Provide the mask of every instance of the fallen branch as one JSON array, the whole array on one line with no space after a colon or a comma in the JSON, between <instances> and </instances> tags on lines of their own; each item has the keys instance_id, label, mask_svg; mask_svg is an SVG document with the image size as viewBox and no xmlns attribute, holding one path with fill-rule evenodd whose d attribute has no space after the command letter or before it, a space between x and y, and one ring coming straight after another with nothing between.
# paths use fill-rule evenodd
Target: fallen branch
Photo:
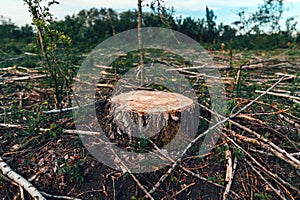
<instances>
[{"instance_id":1,"label":"fallen branch","mask_svg":"<svg viewBox=\"0 0 300 200\"><path fill-rule=\"evenodd\" d=\"M39 79L47 77L47 75L40 75L36 76L31 76L17 77L6 79L8 78L3 78L4 82L9 82L20 81L31 80L35 79ZM0 84L3 84L3 82L0 82Z\"/></svg>"},{"instance_id":2,"label":"fallen branch","mask_svg":"<svg viewBox=\"0 0 300 200\"><path fill-rule=\"evenodd\" d=\"M34 53L28 52L24 52L25 55L30 56L35 56L35 57L40 55Z\"/></svg>"},{"instance_id":3,"label":"fallen branch","mask_svg":"<svg viewBox=\"0 0 300 200\"><path fill-rule=\"evenodd\" d=\"M242 114L238 114L240 115L236 116L236 118L246 119L247 120L256 122L262 125L266 124L264 122L260 120L250 116L251 115Z\"/></svg>"},{"instance_id":4,"label":"fallen branch","mask_svg":"<svg viewBox=\"0 0 300 200\"><path fill-rule=\"evenodd\" d=\"M20 196L22 200L25 200L24 193L24 191L22 187L20 186L19 185L20 192Z\"/></svg>"},{"instance_id":5,"label":"fallen branch","mask_svg":"<svg viewBox=\"0 0 300 200\"><path fill-rule=\"evenodd\" d=\"M113 69L113 67L109 66L100 65L96 65L93 67L98 68L109 69Z\"/></svg>"},{"instance_id":6,"label":"fallen branch","mask_svg":"<svg viewBox=\"0 0 300 200\"><path fill-rule=\"evenodd\" d=\"M34 199L42 200L46 200L43 196L33 185L20 175L13 171L6 162L5 163L1 156L0 155L0 169L4 175L8 177L18 184L19 185L23 187Z\"/></svg>"},{"instance_id":7,"label":"fallen branch","mask_svg":"<svg viewBox=\"0 0 300 200\"><path fill-rule=\"evenodd\" d=\"M96 84L97 87L105 87L114 89L114 86L110 84Z\"/></svg>"},{"instance_id":8,"label":"fallen branch","mask_svg":"<svg viewBox=\"0 0 300 200\"><path fill-rule=\"evenodd\" d=\"M290 74L279 73L275 73L275 75L279 76L283 76L283 75L291 78L295 78L298 76Z\"/></svg>"},{"instance_id":9,"label":"fallen branch","mask_svg":"<svg viewBox=\"0 0 300 200\"><path fill-rule=\"evenodd\" d=\"M45 192L41 192L43 191L39 192L46 197L48 197L58 199L73 200L83 200L81 199L72 197L64 196L55 195L49 194Z\"/></svg>"},{"instance_id":10,"label":"fallen branch","mask_svg":"<svg viewBox=\"0 0 300 200\"><path fill-rule=\"evenodd\" d=\"M243 141L249 143L255 144L267 150L277 157L290 164L297 169L299 169L296 167L298 167L297 163L295 163L287 158L285 154L279 152L275 149L273 148L269 145L259 141L253 138L251 138L244 136L240 135L236 134L238 135L235 135L238 139Z\"/></svg>"},{"instance_id":11,"label":"fallen branch","mask_svg":"<svg viewBox=\"0 0 300 200\"><path fill-rule=\"evenodd\" d=\"M257 153L263 154L269 156L274 156L274 154L270 153L260 150L258 150L250 148L249 150ZM295 156L300 156L300 152L295 152L297 153L290 153L290 155Z\"/></svg>"},{"instance_id":12,"label":"fallen branch","mask_svg":"<svg viewBox=\"0 0 300 200\"><path fill-rule=\"evenodd\" d=\"M237 167L237 158L234 159L234 161L232 161L232 153L229 148L228 144L226 142L225 147L227 148L225 152L226 166L225 184L226 184L222 199L224 200L228 199L228 197L232 183L236 167Z\"/></svg>"},{"instance_id":13,"label":"fallen branch","mask_svg":"<svg viewBox=\"0 0 300 200\"><path fill-rule=\"evenodd\" d=\"M43 111L44 114L56 114L66 112L71 111L75 109L78 109L80 107L76 106L74 107L73 107L62 109L56 109L48 111Z\"/></svg>"},{"instance_id":14,"label":"fallen branch","mask_svg":"<svg viewBox=\"0 0 300 200\"><path fill-rule=\"evenodd\" d=\"M297 97L282 93L268 92L266 93L269 95L281 97L287 98L295 100L298 100L299 102L300 98L300 97ZM256 93L264 93L264 91L259 90L255 90Z\"/></svg>"},{"instance_id":15,"label":"fallen branch","mask_svg":"<svg viewBox=\"0 0 300 200\"><path fill-rule=\"evenodd\" d=\"M15 70L16 68L16 66L12 66L14 67L2 68L0 68L0 71L4 71Z\"/></svg>"},{"instance_id":16,"label":"fallen branch","mask_svg":"<svg viewBox=\"0 0 300 200\"><path fill-rule=\"evenodd\" d=\"M0 123L0 127L13 128L21 128L25 126L12 124Z\"/></svg>"},{"instance_id":17,"label":"fallen branch","mask_svg":"<svg viewBox=\"0 0 300 200\"><path fill-rule=\"evenodd\" d=\"M300 133L299 127L300 129L300 124L297 123L289 118L284 116L285 115L279 114L278 116L282 119L289 123L299 129L298 130Z\"/></svg>"},{"instance_id":18,"label":"fallen branch","mask_svg":"<svg viewBox=\"0 0 300 200\"><path fill-rule=\"evenodd\" d=\"M300 101L298 101L294 99L293 102L293 103L300 104Z\"/></svg>"},{"instance_id":19,"label":"fallen branch","mask_svg":"<svg viewBox=\"0 0 300 200\"><path fill-rule=\"evenodd\" d=\"M56 109L48 111L41 111L45 114L56 114L66 112L72 111L83 107L92 106L103 103L107 102L107 100L98 100L100 101L96 101L92 103L84 105L80 107L81 106L74 106L69 108L61 109Z\"/></svg>"}]
</instances>

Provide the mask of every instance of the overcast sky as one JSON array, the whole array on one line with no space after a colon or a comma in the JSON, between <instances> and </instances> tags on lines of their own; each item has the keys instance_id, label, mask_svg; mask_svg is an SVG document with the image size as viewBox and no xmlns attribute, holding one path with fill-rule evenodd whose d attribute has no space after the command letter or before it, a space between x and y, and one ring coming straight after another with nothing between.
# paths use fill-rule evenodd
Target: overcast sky
<instances>
[{"instance_id":1,"label":"overcast sky","mask_svg":"<svg viewBox=\"0 0 300 200\"><path fill-rule=\"evenodd\" d=\"M203 18L205 15L205 10L206 6L214 10L218 23L222 22L228 24L238 20L236 13L239 8L246 8L251 11L255 10L259 4L263 4L263 0L222 0L165 0L166 6L173 6L176 12L175 15L181 15L184 17L190 16L196 18ZM107 8L112 8L118 11L122 11L130 9L135 9L136 7L137 0L58 0L61 4L53 6L51 11L57 19L63 19L67 15L71 15L83 9L88 9L93 7L100 8L106 7ZM0 0L1 4L0 9L0 15L11 18L13 22L20 26L30 22L30 17L27 11L27 7L23 4L23 0ZM285 0L285 7L290 10L286 13L290 16L296 16L298 21L300 18L298 17L300 10L300 0ZM149 2L151 0L145 0L145 2Z\"/></svg>"}]
</instances>

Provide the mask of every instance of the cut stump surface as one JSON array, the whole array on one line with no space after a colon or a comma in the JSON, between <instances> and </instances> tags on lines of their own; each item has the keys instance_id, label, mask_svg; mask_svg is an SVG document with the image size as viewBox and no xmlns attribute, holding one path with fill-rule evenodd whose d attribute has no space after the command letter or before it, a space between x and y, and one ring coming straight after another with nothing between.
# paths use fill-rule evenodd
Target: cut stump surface
<instances>
[{"instance_id":1,"label":"cut stump surface","mask_svg":"<svg viewBox=\"0 0 300 200\"><path fill-rule=\"evenodd\" d=\"M158 112L164 112L179 111L185 109L193 104L193 100L180 94L176 93L165 92L159 91L146 91L140 90L142 91L135 91L121 94L112 98L110 102L114 105L122 106L122 109L132 112L144 113L148 114Z\"/></svg>"}]
</instances>

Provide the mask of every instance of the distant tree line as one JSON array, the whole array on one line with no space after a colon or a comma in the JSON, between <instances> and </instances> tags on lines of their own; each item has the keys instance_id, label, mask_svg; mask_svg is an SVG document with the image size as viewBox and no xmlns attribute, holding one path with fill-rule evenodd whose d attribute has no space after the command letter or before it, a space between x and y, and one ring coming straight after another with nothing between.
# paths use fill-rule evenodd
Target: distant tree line
<instances>
[{"instance_id":1,"label":"distant tree line","mask_svg":"<svg viewBox=\"0 0 300 200\"><path fill-rule=\"evenodd\" d=\"M144 12L142 18L142 26L147 27L162 27L169 28L183 33L189 36L207 48L216 49L220 49L223 43L225 48L242 49L267 49L286 48L292 45L296 45L300 43L300 36L297 31L296 27L297 23L294 17L283 19L283 12L286 11L283 5L283 0L264 0L263 4L259 6L257 11L253 13L248 13L244 10L239 10L237 13L239 20L229 25L221 24L216 24L217 17L212 10L207 7L205 16L201 19L195 19L191 17L174 17L174 13L173 9L167 9L157 13L154 8L151 12ZM72 38L73 48L80 52L88 52L103 40L120 32L136 28L138 21L138 14L137 10L130 10L119 13L110 8L102 8L100 9L94 8L87 10L82 10L76 14L66 16L63 20L53 21L50 26L67 34ZM19 54L26 51L35 52L34 45L30 45L36 42L34 35L34 29L29 25L18 27L8 19L0 16L0 35L1 41L0 56L7 54Z\"/></svg>"},{"instance_id":2,"label":"distant tree line","mask_svg":"<svg viewBox=\"0 0 300 200\"><path fill-rule=\"evenodd\" d=\"M27 25L20 27L16 26L15 24L11 22L11 20L6 18L2 16L0 16L0 39L1 43L0 50L0 55L7 54L19 54L26 50L27 46L27 44L31 43L34 39L33 29L31 25Z\"/></svg>"}]
</instances>

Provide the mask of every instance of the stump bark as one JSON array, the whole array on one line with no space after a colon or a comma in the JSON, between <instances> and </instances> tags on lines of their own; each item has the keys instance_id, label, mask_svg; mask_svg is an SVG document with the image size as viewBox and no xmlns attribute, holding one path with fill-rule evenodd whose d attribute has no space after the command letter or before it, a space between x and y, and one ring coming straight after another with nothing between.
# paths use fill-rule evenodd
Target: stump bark
<instances>
[{"instance_id":1,"label":"stump bark","mask_svg":"<svg viewBox=\"0 0 300 200\"><path fill-rule=\"evenodd\" d=\"M141 152L150 151L154 148L148 140L152 140L160 149L169 145L168 149L174 151L182 145L186 144L194 138L195 128L197 129L198 125L196 122L195 117L199 117L197 107L193 99L187 97L177 93L158 91L139 90L120 94L111 98L110 102L111 130L108 137L119 146L124 148L124 147L131 151Z\"/></svg>"}]
</instances>

